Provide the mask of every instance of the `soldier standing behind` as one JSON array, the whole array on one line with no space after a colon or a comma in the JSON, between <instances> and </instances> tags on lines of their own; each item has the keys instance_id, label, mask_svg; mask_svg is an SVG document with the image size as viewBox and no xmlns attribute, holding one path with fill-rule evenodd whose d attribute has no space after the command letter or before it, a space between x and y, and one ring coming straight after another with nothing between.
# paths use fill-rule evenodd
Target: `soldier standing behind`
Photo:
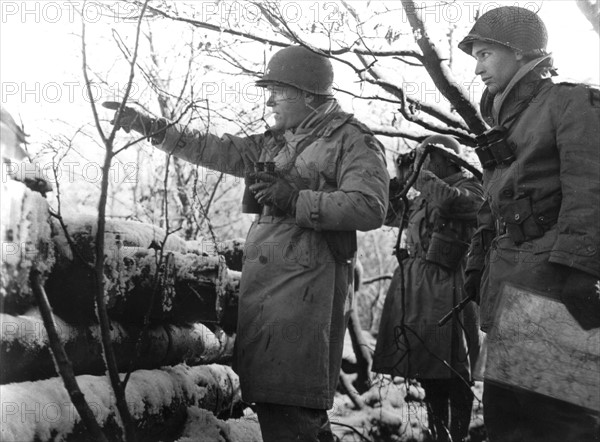
<instances>
[{"instance_id":1,"label":"soldier standing behind","mask_svg":"<svg viewBox=\"0 0 600 442\"><path fill-rule=\"evenodd\" d=\"M402 188L418 158L411 162L397 164L397 178L391 182L390 203L386 224L396 226L400 225L402 214L407 210L406 246L400 265L395 272L385 300L373 363L373 371L408 378L416 378L424 388L430 432L435 441L462 441L467 437L472 408L471 371L479 352L479 327L477 307L473 302L468 303L462 312L454 314L451 321L439 328L438 323L456 304L463 300L463 274L469 241L475 229L477 212L483 200L482 186L475 178L467 176L461 168L437 151L433 151L424 163L414 187L421 193L405 208L395 195ZM433 136L426 139L417 150L417 157L423 156L427 144L440 144L456 155L460 155L461 147L454 139L446 136Z\"/></svg>"},{"instance_id":2,"label":"soldier standing behind","mask_svg":"<svg viewBox=\"0 0 600 442\"><path fill-rule=\"evenodd\" d=\"M477 60L475 72L487 86L481 100L481 112L492 129L479 138L480 147L476 149L484 169L485 202L478 216L478 229L472 241L467 270L465 289L476 296L481 291L481 329L488 332L493 328L503 282L511 282L561 301L584 329L600 327L600 300L594 286L600 275L600 160L600 91L583 85L554 84L548 75L553 73L552 60L546 51L547 33L544 23L535 13L520 7L509 6L494 9L481 16L458 47ZM484 418L490 441L564 442L598 440L597 417L580 407L554 398L484 381ZM555 327L559 324L544 324L544 327ZM535 333L527 339L537 339Z\"/></svg>"}]
</instances>

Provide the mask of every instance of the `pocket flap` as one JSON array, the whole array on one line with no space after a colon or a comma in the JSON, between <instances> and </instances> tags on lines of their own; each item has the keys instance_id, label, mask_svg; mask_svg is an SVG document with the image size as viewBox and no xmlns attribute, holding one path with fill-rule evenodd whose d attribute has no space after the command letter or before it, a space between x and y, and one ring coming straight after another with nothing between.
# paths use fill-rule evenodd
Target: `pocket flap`
<instances>
[{"instance_id":1,"label":"pocket flap","mask_svg":"<svg viewBox=\"0 0 600 442\"><path fill-rule=\"evenodd\" d=\"M532 211L530 199L529 197L525 197L508 204L500 209L500 214L502 221L508 224L519 224L523 223L526 219L532 215Z\"/></svg>"}]
</instances>

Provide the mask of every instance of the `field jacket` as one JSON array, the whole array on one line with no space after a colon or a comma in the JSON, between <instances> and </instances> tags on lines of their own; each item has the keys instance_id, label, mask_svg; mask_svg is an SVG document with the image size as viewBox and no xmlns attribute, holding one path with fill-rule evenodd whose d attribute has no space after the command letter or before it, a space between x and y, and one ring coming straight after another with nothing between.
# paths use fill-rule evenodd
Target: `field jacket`
<instances>
[{"instance_id":1,"label":"field jacket","mask_svg":"<svg viewBox=\"0 0 600 442\"><path fill-rule=\"evenodd\" d=\"M481 312L482 327L486 332L491 328L496 314L501 286L505 282L527 286L551 297L557 297L562 281L548 279L542 276L552 274L552 266L557 264L575 268L600 278L600 260L598 254L600 246L600 91L584 85L568 84L554 84L551 79L543 79L536 70L525 68L520 71L501 97L492 97L485 91L481 104L482 114L490 126L503 125L507 130L507 141L516 159L511 164L484 171L485 202L478 215L478 229L472 241L467 270L485 269L482 283ZM537 281L533 275L540 275Z\"/></svg>"}]
</instances>

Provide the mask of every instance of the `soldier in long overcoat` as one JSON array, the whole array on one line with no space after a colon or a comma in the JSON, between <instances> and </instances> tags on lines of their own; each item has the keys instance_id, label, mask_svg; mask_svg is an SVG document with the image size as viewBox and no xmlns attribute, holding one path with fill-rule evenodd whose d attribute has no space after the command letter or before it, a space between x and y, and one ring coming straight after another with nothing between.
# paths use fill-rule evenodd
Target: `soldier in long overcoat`
<instances>
[{"instance_id":1,"label":"soldier in long overcoat","mask_svg":"<svg viewBox=\"0 0 600 442\"><path fill-rule=\"evenodd\" d=\"M428 412L429 428L435 440L446 441L448 433L457 442L467 437L473 398L471 390L471 371L479 353L479 326L477 305L472 301L441 328L437 323L464 298L463 275L469 241L475 229L477 212L483 200L483 191L479 181L435 151L419 173L415 188L420 193L405 207L394 196L395 192L390 192L390 203L386 224L398 226L404 213L408 220L405 231L405 255L394 275L385 300L373 363L373 371L419 380L424 389ZM444 136L434 136L426 139L417 150L422 150L426 145L439 143L458 155L461 147L455 140ZM405 166L400 165L397 178L402 183L407 175ZM403 187L393 182L393 188Z\"/></svg>"},{"instance_id":2,"label":"soldier in long overcoat","mask_svg":"<svg viewBox=\"0 0 600 442\"><path fill-rule=\"evenodd\" d=\"M383 224L388 198L388 175L383 147L368 129L350 114L343 112L332 94L333 70L328 59L303 47L291 46L276 53L270 61L265 74L257 84L268 89L270 95L267 104L275 114L275 125L263 134L241 137L226 134L221 137L149 119L138 131L161 135L153 140L158 148L195 164L256 181L248 186L263 209L256 217L247 235L240 287L235 368L240 378L243 400L256 405L264 441L333 440L326 412L332 405L340 371L344 336L352 299L353 270L356 248L356 231L376 229ZM274 171L251 173L256 162L275 162ZM124 126L128 121L120 120L118 124Z\"/></svg>"},{"instance_id":3,"label":"soldier in long overcoat","mask_svg":"<svg viewBox=\"0 0 600 442\"><path fill-rule=\"evenodd\" d=\"M472 241L466 273L465 289L481 297L481 329L487 332L493 331L498 316L503 284L512 283L546 297L563 302L576 321L585 329L600 327L600 300L595 286L600 276L600 106L600 90L583 85L553 83L551 76L553 72L552 60L546 49L548 37L545 25L536 13L524 8L511 6L492 9L480 17L458 47L476 59L476 72L487 86L481 101L481 113L491 129L480 138L480 145L476 150L484 167L485 202L478 216L478 229ZM500 385L486 379L484 383L484 418L490 441L579 441L598 440L598 415L571 403L507 385ZM533 342L541 338L537 332L526 337ZM538 344L542 354L546 345L541 339ZM562 327L548 322L543 328ZM519 359L507 363L522 364Z\"/></svg>"}]
</instances>

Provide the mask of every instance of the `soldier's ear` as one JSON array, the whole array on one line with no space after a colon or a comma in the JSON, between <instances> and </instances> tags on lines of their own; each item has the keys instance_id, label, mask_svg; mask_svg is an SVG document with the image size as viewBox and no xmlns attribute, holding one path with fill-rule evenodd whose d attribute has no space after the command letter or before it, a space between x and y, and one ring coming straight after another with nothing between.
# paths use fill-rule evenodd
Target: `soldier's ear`
<instances>
[{"instance_id":1,"label":"soldier's ear","mask_svg":"<svg viewBox=\"0 0 600 442\"><path fill-rule=\"evenodd\" d=\"M314 104L316 98L315 95L305 91L302 91L304 95L304 99L306 104L309 105Z\"/></svg>"},{"instance_id":2,"label":"soldier's ear","mask_svg":"<svg viewBox=\"0 0 600 442\"><path fill-rule=\"evenodd\" d=\"M522 52L517 50L515 50L514 53L515 53L515 57L517 61L524 61L524 56Z\"/></svg>"}]
</instances>

